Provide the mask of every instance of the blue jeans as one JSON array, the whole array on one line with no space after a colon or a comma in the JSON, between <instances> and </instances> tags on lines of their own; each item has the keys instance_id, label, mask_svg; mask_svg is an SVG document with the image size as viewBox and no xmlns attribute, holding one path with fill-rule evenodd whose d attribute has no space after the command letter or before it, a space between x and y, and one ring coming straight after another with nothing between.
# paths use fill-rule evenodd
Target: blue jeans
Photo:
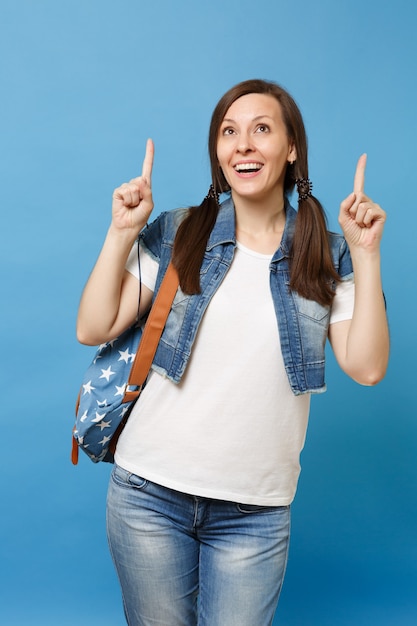
<instances>
[{"instance_id":1,"label":"blue jeans","mask_svg":"<svg viewBox=\"0 0 417 626\"><path fill-rule=\"evenodd\" d=\"M191 496L160 486L133 474L115 465L110 480L107 504L107 531L111 554L120 580L127 622L131 626L249 626L267 626L272 624L286 568L290 528L290 507L267 507L241 504Z\"/></svg>"}]
</instances>

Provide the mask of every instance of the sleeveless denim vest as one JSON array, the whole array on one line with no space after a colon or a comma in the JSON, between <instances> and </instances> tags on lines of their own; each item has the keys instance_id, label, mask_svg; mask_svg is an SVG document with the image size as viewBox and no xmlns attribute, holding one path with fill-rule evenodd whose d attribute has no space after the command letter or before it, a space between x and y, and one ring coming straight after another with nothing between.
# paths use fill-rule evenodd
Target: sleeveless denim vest
<instances>
[{"instance_id":1,"label":"sleeveless denim vest","mask_svg":"<svg viewBox=\"0 0 417 626\"><path fill-rule=\"evenodd\" d=\"M325 348L330 316L330 307L302 297L289 288L289 255L295 225L296 211L286 202L286 223L280 247L274 254L270 263L270 286L277 319L282 354L289 383L294 395L325 392ZM181 380L188 362L199 325L206 309L232 263L236 246L234 205L230 196L221 204L217 220L209 238L200 272L201 294L189 296L178 290L155 356L152 368L176 383ZM160 264L155 289L156 294L171 257L174 239L178 226L187 213L187 208L163 213L140 233L140 240L148 252ZM353 272L349 249L343 236L329 232L331 250L334 267L343 281L351 277ZM253 334L248 340L256 342L256 325Z\"/></svg>"}]
</instances>

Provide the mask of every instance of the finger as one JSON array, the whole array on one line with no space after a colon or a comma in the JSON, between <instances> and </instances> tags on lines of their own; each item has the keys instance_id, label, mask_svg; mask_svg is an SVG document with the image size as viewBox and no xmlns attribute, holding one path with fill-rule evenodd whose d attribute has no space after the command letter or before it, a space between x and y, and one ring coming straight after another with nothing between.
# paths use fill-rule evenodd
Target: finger
<instances>
[{"instance_id":1,"label":"finger","mask_svg":"<svg viewBox=\"0 0 417 626\"><path fill-rule=\"evenodd\" d=\"M359 159L357 165L354 180L354 187L353 189L354 193L364 193L365 173L367 159L367 155L363 154Z\"/></svg>"},{"instance_id":2,"label":"finger","mask_svg":"<svg viewBox=\"0 0 417 626\"><path fill-rule=\"evenodd\" d=\"M358 203L350 213L352 218L360 226L365 226L366 217L371 208L369 204L365 203Z\"/></svg>"},{"instance_id":3,"label":"finger","mask_svg":"<svg viewBox=\"0 0 417 626\"><path fill-rule=\"evenodd\" d=\"M349 213L351 209L355 202L356 198L355 194L352 192L349 196L342 201L340 205L340 208L343 213Z\"/></svg>"},{"instance_id":4,"label":"finger","mask_svg":"<svg viewBox=\"0 0 417 626\"><path fill-rule=\"evenodd\" d=\"M145 156L143 163L142 170L142 179L143 177L150 186L151 184L151 180L153 163L154 155L154 144L151 138L147 140Z\"/></svg>"},{"instance_id":5,"label":"finger","mask_svg":"<svg viewBox=\"0 0 417 626\"><path fill-rule=\"evenodd\" d=\"M138 205L140 201L140 190L136 184L128 183L130 184L125 183L117 189L116 189L113 196L115 200L119 200L127 207L134 207Z\"/></svg>"},{"instance_id":6,"label":"finger","mask_svg":"<svg viewBox=\"0 0 417 626\"><path fill-rule=\"evenodd\" d=\"M131 191L130 187L126 186L128 187L122 189L119 193L119 197L125 207L131 207L133 202L132 197Z\"/></svg>"},{"instance_id":7,"label":"finger","mask_svg":"<svg viewBox=\"0 0 417 626\"><path fill-rule=\"evenodd\" d=\"M369 227L376 221L385 221L385 213L380 206L374 203L363 203L359 208L356 218L357 223L364 226Z\"/></svg>"}]
</instances>

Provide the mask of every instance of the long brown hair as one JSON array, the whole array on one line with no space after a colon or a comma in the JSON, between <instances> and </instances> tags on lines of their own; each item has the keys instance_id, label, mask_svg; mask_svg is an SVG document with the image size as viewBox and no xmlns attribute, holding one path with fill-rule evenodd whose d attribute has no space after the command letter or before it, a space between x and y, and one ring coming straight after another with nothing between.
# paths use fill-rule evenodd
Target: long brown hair
<instances>
[{"instance_id":1,"label":"long brown hair","mask_svg":"<svg viewBox=\"0 0 417 626\"><path fill-rule=\"evenodd\" d=\"M290 94L276 83L257 79L252 79L239 83L226 92L215 107L211 120L208 143L213 188L215 193L209 193L200 205L191 207L187 216L178 229L174 244L173 255L173 262L178 271L182 290L188 294L200 293L200 270L209 236L217 218L219 208L216 195L230 190L229 186L218 163L217 154L217 144L220 127L229 108L240 97L254 93L273 96L279 103L289 142L295 145L297 158L295 162L287 166L284 183L284 194L289 195L294 188L296 179L308 179L308 157L307 138L303 121L299 108ZM310 195L298 201L298 210L290 257L290 287L304 297L326 305L331 304L334 294L332 282L340 280L333 266L328 236L326 217L322 206L316 197Z\"/></svg>"}]
</instances>

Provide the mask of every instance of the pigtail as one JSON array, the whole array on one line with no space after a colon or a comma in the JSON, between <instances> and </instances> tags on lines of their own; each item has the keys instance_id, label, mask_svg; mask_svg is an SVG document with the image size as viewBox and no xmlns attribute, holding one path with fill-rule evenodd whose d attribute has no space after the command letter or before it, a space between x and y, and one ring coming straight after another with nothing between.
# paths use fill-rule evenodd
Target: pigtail
<instances>
[{"instance_id":1,"label":"pigtail","mask_svg":"<svg viewBox=\"0 0 417 626\"><path fill-rule=\"evenodd\" d=\"M180 290L189 295L201 293L200 278L200 271L207 244L208 239L217 219L219 208L218 196L212 184L208 193L200 205L191 207L186 218L182 222L177 231L174 243L172 259L179 276Z\"/></svg>"},{"instance_id":2,"label":"pigtail","mask_svg":"<svg viewBox=\"0 0 417 626\"><path fill-rule=\"evenodd\" d=\"M306 177L295 178L298 195L298 211L291 253L290 276L290 287L303 297L314 300L323 305L331 305L334 295L334 283L341 280L334 267L331 254L326 216L320 201L312 195L312 182Z\"/></svg>"}]
</instances>

